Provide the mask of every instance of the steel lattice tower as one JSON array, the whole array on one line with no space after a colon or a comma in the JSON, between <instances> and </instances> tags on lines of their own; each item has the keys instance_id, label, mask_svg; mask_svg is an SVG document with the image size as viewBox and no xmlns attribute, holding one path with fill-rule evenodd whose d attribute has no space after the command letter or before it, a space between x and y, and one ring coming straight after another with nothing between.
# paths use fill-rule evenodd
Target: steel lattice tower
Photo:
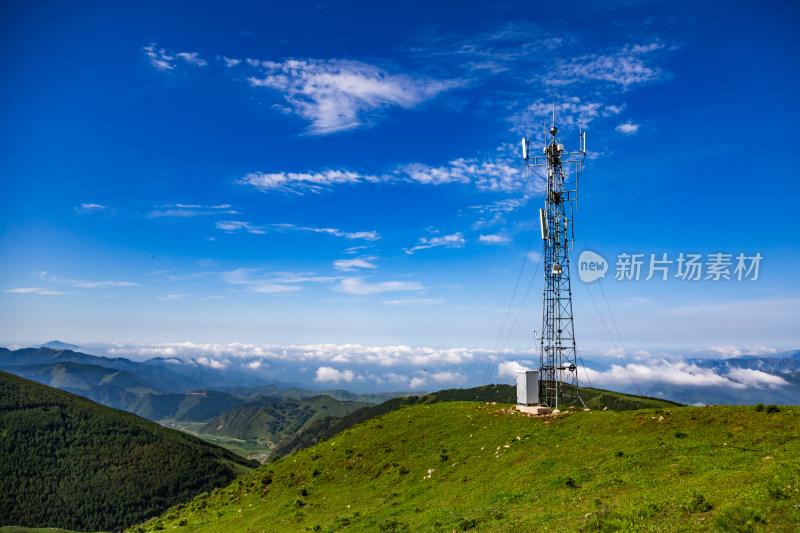
<instances>
[{"instance_id":1,"label":"steel lattice tower","mask_svg":"<svg viewBox=\"0 0 800 533\"><path fill-rule=\"evenodd\" d=\"M523 153L529 172L537 167L547 168L547 184L544 209L540 209L541 232L544 243L544 284L542 326L540 342L539 397L540 404L556 409L561 405L572 405L582 402L578 393L577 354L574 332L569 257L569 246L574 243L573 224L574 209L578 196L578 177L582 171L585 154L585 133L580 130L580 149L576 152L565 152L564 147L557 138L558 130L555 125L555 110L554 106L553 124L545 138L543 155L531 156L529 150L530 141L523 138ZM569 164L574 164L574 175L569 180L564 168Z\"/></svg>"}]
</instances>

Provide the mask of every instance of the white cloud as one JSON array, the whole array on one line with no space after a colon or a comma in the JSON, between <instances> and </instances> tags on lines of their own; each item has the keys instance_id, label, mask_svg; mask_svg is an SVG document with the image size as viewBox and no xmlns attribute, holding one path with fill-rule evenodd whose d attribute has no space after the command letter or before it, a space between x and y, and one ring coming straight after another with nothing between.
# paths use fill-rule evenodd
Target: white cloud
<instances>
[{"instance_id":1,"label":"white cloud","mask_svg":"<svg viewBox=\"0 0 800 533\"><path fill-rule=\"evenodd\" d=\"M282 191L300 194L308 191L318 193L329 189L336 185L352 185L366 183L410 183L426 185L471 184L478 190L484 192L520 192L526 195L542 193L546 185L540 180L528 179L523 166L505 158L495 157L481 160L474 158L457 158L439 166L433 166L420 163L411 163L398 166L393 173L377 175L350 170L327 170L316 172L297 173L291 172L252 172L237 180L238 184L254 186L263 192ZM527 201L527 197L522 199L506 199L497 201L491 206L480 206L481 209L502 212L510 211L522 205Z\"/></svg>"},{"instance_id":2,"label":"white cloud","mask_svg":"<svg viewBox=\"0 0 800 533\"><path fill-rule=\"evenodd\" d=\"M317 369L314 379L317 383L339 383L343 381L349 383L353 382L357 375L353 371L349 370L340 371L332 367L322 366Z\"/></svg>"},{"instance_id":3,"label":"white cloud","mask_svg":"<svg viewBox=\"0 0 800 533\"><path fill-rule=\"evenodd\" d=\"M463 383L466 378L462 373L449 371L431 372L422 371L419 375L412 378L409 385L412 389L417 389L425 386L427 383L432 382L439 384L448 384L457 385Z\"/></svg>"},{"instance_id":4,"label":"white cloud","mask_svg":"<svg viewBox=\"0 0 800 533\"><path fill-rule=\"evenodd\" d=\"M251 172L236 181L240 184L251 185L264 192L272 190L277 190L297 193L301 193L305 191L320 192L335 185L348 184L356 184L364 182L377 182L385 180L376 176L345 170L326 170L321 172L307 173L279 172L273 173Z\"/></svg>"},{"instance_id":5,"label":"white cloud","mask_svg":"<svg viewBox=\"0 0 800 533\"><path fill-rule=\"evenodd\" d=\"M199 66L207 66L208 64L206 61L199 57L199 53L193 52L194 53L180 52L175 54L176 57L184 60L185 62Z\"/></svg>"},{"instance_id":6,"label":"white cloud","mask_svg":"<svg viewBox=\"0 0 800 533\"><path fill-rule=\"evenodd\" d=\"M464 375L460 373L456 372L444 371L446 372L437 372L429 374L428 377L433 381L439 383L454 383L458 382L463 381Z\"/></svg>"},{"instance_id":7,"label":"white cloud","mask_svg":"<svg viewBox=\"0 0 800 533\"><path fill-rule=\"evenodd\" d=\"M472 348L446 348L414 347L405 345L316 344L300 345L279 345L238 343L218 344L212 343L175 342L171 343L116 343L106 350L109 356L144 357L176 357L187 360L198 357L221 360L240 359L249 362L256 360L267 362L302 365L315 363L325 367L334 362L340 364L361 365L374 368L414 368L448 372L451 368L478 363L483 367L485 361L494 355L494 351ZM538 357L535 350L521 351L502 350L503 357L520 357L524 359Z\"/></svg>"},{"instance_id":8,"label":"white cloud","mask_svg":"<svg viewBox=\"0 0 800 533\"><path fill-rule=\"evenodd\" d=\"M532 370L516 361L505 361L498 364L497 378L509 378L516 379L516 372L519 371Z\"/></svg>"},{"instance_id":9,"label":"white cloud","mask_svg":"<svg viewBox=\"0 0 800 533\"><path fill-rule=\"evenodd\" d=\"M441 304L444 300L440 298L400 298L402 299L386 300L382 300L382 303L389 305L402 306L434 305Z\"/></svg>"},{"instance_id":10,"label":"white cloud","mask_svg":"<svg viewBox=\"0 0 800 533\"><path fill-rule=\"evenodd\" d=\"M381 376L387 383L396 383L398 384L407 383L411 380L407 375L394 373L385 373Z\"/></svg>"},{"instance_id":11,"label":"white cloud","mask_svg":"<svg viewBox=\"0 0 800 533\"><path fill-rule=\"evenodd\" d=\"M774 348L763 346L718 346L707 349L712 353L723 358L732 358L747 355L764 355L777 354L778 350ZM698 351L707 351L705 350L695 350Z\"/></svg>"},{"instance_id":12,"label":"white cloud","mask_svg":"<svg viewBox=\"0 0 800 533\"><path fill-rule=\"evenodd\" d=\"M157 297L158 300L167 301L173 301L182 300L187 296L183 294L170 294L165 296L159 297Z\"/></svg>"},{"instance_id":13,"label":"white cloud","mask_svg":"<svg viewBox=\"0 0 800 533\"><path fill-rule=\"evenodd\" d=\"M720 386L735 389L743 389L749 387L764 387L775 388L788 385L787 381L780 377L757 370L737 368L731 368L723 375L713 368L704 368L697 365L683 360L669 361L664 359L650 358L645 357L646 361L642 364L612 365L610 369L605 371L586 370L592 383L596 386L629 386L633 376L637 382L653 384L658 383L665 383L683 386Z\"/></svg>"},{"instance_id":14,"label":"white cloud","mask_svg":"<svg viewBox=\"0 0 800 533\"><path fill-rule=\"evenodd\" d=\"M248 222L240 221L221 220L216 222L215 227L228 233L233 233L237 231L242 230L252 234L265 234L266 230L261 227L253 225Z\"/></svg>"},{"instance_id":15,"label":"white cloud","mask_svg":"<svg viewBox=\"0 0 800 533\"><path fill-rule=\"evenodd\" d=\"M242 61L238 59L235 59L222 56L222 57L217 58L220 60L224 62L225 66L229 68L234 67L240 64Z\"/></svg>"},{"instance_id":16,"label":"white cloud","mask_svg":"<svg viewBox=\"0 0 800 533\"><path fill-rule=\"evenodd\" d=\"M109 213L114 213L115 209L101 204L91 203L83 203L78 207L73 208L79 213L96 213L100 212Z\"/></svg>"},{"instance_id":17,"label":"white cloud","mask_svg":"<svg viewBox=\"0 0 800 533\"><path fill-rule=\"evenodd\" d=\"M68 292L60 291L56 291L40 288L16 288L12 289L8 289L4 291L9 293L28 294L51 295L60 295L69 294Z\"/></svg>"},{"instance_id":18,"label":"white cloud","mask_svg":"<svg viewBox=\"0 0 800 533\"><path fill-rule=\"evenodd\" d=\"M361 277L344 277L334 289L340 292L356 295L367 295L377 293L400 291L412 291L423 290L424 288L419 282L411 281L389 281L373 283L369 283Z\"/></svg>"},{"instance_id":19,"label":"white cloud","mask_svg":"<svg viewBox=\"0 0 800 533\"><path fill-rule=\"evenodd\" d=\"M156 47L154 42L142 48L149 59L152 66L158 70L163 71L171 70L175 69L178 59L188 64L203 67L209 65L206 61L199 57L199 54L195 52L190 53L188 52L167 52L165 49Z\"/></svg>"},{"instance_id":20,"label":"white cloud","mask_svg":"<svg viewBox=\"0 0 800 533\"><path fill-rule=\"evenodd\" d=\"M409 385L411 389L417 389L423 387L427 381L423 378L419 377L413 377L410 382Z\"/></svg>"},{"instance_id":21,"label":"white cloud","mask_svg":"<svg viewBox=\"0 0 800 533\"><path fill-rule=\"evenodd\" d=\"M322 233L353 240L354 239L361 239L369 241L375 241L380 240L381 236L375 231L346 232L335 228L323 228L296 226L292 224L273 224L273 227L283 230L289 230L304 231L318 233Z\"/></svg>"},{"instance_id":22,"label":"white cloud","mask_svg":"<svg viewBox=\"0 0 800 533\"><path fill-rule=\"evenodd\" d=\"M406 254L413 254L415 251L425 249L442 246L450 248L460 248L465 244L465 240L461 232L456 233L439 237L425 238L420 238L417 245L409 249L405 249Z\"/></svg>"},{"instance_id":23,"label":"white cloud","mask_svg":"<svg viewBox=\"0 0 800 533\"><path fill-rule=\"evenodd\" d=\"M480 161L474 158L457 158L442 166L434 167L418 163L414 163L401 166L397 171L398 179L423 184L441 185L454 183L467 184L472 184L480 191L508 192L523 191L531 192L541 190L541 185L536 181L527 179L523 166L504 159L487 159Z\"/></svg>"},{"instance_id":24,"label":"white cloud","mask_svg":"<svg viewBox=\"0 0 800 533\"><path fill-rule=\"evenodd\" d=\"M604 54L589 54L573 58L567 61L563 61L557 68L555 74L560 83L572 83L578 81L604 81L620 85L624 88L660 79L663 75L662 71L653 65L647 54L664 47L659 43L653 43L648 45L627 45L621 50Z\"/></svg>"},{"instance_id":25,"label":"white cloud","mask_svg":"<svg viewBox=\"0 0 800 533\"><path fill-rule=\"evenodd\" d=\"M341 271L354 271L360 268L374 269L378 266L364 259L344 259L334 261L334 268Z\"/></svg>"},{"instance_id":26,"label":"white cloud","mask_svg":"<svg viewBox=\"0 0 800 533\"><path fill-rule=\"evenodd\" d=\"M194 360L198 363L198 364L215 369L225 369L229 361L221 361L213 358L205 357L201 357Z\"/></svg>"},{"instance_id":27,"label":"white cloud","mask_svg":"<svg viewBox=\"0 0 800 533\"><path fill-rule=\"evenodd\" d=\"M260 369L263 363L260 361L252 361L252 362L244 364L243 366L252 370L255 370Z\"/></svg>"},{"instance_id":28,"label":"white cloud","mask_svg":"<svg viewBox=\"0 0 800 533\"><path fill-rule=\"evenodd\" d=\"M232 214L241 214L232 209L229 204L215 205L207 206L203 205L185 204L178 203L176 204L171 204L156 206L156 209L147 214L147 218L174 217L191 217L209 215Z\"/></svg>"},{"instance_id":29,"label":"white cloud","mask_svg":"<svg viewBox=\"0 0 800 533\"><path fill-rule=\"evenodd\" d=\"M328 283L340 279L335 277L319 276L309 272L276 272L266 271L262 269L241 268L223 273L223 280L231 284L245 286L249 291L264 294L272 294L299 291L303 289L302 284L309 283Z\"/></svg>"},{"instance_id":30,"label":"white cloud","mask_svg":"<svg viewBox=\"0 0 800 533\"><path fill-rule=\"evenodd\" d=\"M72 280L71 280L63 280L76 287L85 288L115 287L135 287L140 285L137 283L126 281L115 281L111 280L105 281Z\"/></svg>"},{"instance_id":31,"label":"white cloud","mask_svg":"<svg viewBox=\"0 0 800 533\"><path fill-rule=\"evenodd\" d=\"M507 244L512 240L507 236L498 234L482 235L482 233L479 237L479 241L485 244Z\"/></svg>"},{"instance_id":32,"label":"white cloud","mask_svg":"<svg viewBox=\"0 0 800 533\"><path fill-rule=\"evenodd\" d=\"M390 74L381 68L358 61L346 60L299 60L292 59L282 62L247 60L248 64L261 70L260 76L249 76L248 80L252 87L265 87L280 91L288 104L286 111L296 114L310 122L309 133L320 135L343 131L369 124L374 120L374 112L392 107L413 108L445 91L461 85L460 81L415 78L405 74Z\"/></svg>"},{"instance_id":33,"label":"white cloud","mask_svg":"<svg viewBox=\"0 0 800 533\"><path fill-rule=\"evenodd\" d=\"M640 126L629 121L628 122L619 124L615 128L616 131L626 134L635 134L638 130Z\"/></svg>"},{"instance_id":34,"label":"white cloud","mask_svg":"<svg viewBox=\"0 0 800 533\"><path fill-rule=\"evenodd\" d=\"M779 376L773 375L759 370L743 368L732 368L727 372L727 377L739 383L752 387L761 388L765 387L770 388L778 388L790 384L786 380Z\"/></svg>"}]
</instances>

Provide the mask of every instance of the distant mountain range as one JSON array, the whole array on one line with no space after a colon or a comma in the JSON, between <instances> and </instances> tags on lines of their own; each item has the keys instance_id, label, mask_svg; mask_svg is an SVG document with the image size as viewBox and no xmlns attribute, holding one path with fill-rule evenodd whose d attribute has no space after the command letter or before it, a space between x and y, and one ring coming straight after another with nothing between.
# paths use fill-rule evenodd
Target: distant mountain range
<instances>
[{"instance_id":1,"label":"distant mountain range","mask_svg":"<svg viewBox=\"0 0 800 533\"><path fill-rule=\"evenodd\" d=\"M106 406L130 412L153 421L175 423L176 427L195 427L200 435L248 440L263 449L323 418L344 416L362 407L379 403L392 398L416 394L409 392L355 394L345 390L314 391L293 386L281 387L274 383L248 387L240 384L253 383L253 378L242 380L236 375L170 358L155 358L142 362L91 355L67 348L65 343L52 341L45 347L10 350L0 347L0 369L34 381L80 395ZM239 384L230 388L229 383Z\"/></svg>"},{"instance_id":2,"label":"distant mountain range","mask_svg":"<svg viewBox=\"0 0 800 533\"><path fill-rule=\"evenodd\" d=\"M707 404L751 405L755 404L800 405L800 351L793 351L782 357L766 357L750 355L724 359L687 359L687 363L695 365L700 368L710 369L720 376L735 375L743 384L747 383L748 371L758 371L774 376L788 383L788 385L767 385L762 382L748 386L736 387L717 385L694 386L681 384L657 383L646 390L645 395L669 398L688 405Z\"/></svg>"}]
</instances>

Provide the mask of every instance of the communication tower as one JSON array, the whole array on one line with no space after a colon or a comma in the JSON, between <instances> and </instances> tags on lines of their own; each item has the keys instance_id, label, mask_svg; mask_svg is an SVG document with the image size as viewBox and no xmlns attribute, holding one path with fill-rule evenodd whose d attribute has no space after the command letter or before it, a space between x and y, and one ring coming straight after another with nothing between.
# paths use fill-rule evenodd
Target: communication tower
<instances>
[{"instance_id":1,"label":"communication tower","mask_svg":"<svg viewBox=\"0 0 800 533\"><path fill-rule=\"evenodd\" d=\"M582 171L586 151L584 130L579 129L579 151L565 152L555 124L555 103L553 109L553 122L548 132L545 122L544 147L541 156L530 153L530 141L527 137L522 139L522 154L529 172L537 174L536 167L545 168L547 184L544 205L539 214L543 242L544 280L542 325L540 340L539 404L553 409L582 402L578 392L577 353L574 332L571 285L570 281L569 246L574 244L573 219L578 197L578 179Z\"/></svg>"}]
</instances>

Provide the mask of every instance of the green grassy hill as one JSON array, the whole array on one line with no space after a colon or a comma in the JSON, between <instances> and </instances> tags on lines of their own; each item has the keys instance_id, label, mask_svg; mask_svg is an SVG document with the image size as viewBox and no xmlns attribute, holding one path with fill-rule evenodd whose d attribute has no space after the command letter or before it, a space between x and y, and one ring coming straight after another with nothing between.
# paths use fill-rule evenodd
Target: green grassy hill
<instances>
[{"instance_id":1,"label":"green grassy hill","mask_svg":"<svg viewBox=\"0 0 800 533\"><path fill-rule=\"evenodd\" d=\"M203 495L129 532L164 529L189 532L368 531L450 532L455 531L774 531L797 531L800 526L800 409L740 407L677 407L623 412L581 411L544 418L527 417L506 406L474 402L443 402L405 407L346 430L332 439L276 461L236 480L230 487Z\"/></svg>"},{"instance_id":2,"label":"green grassy hill","mask_svg":"<svg viewBox=\"0 0 800 533\"><path fill-rule=\"evenodd\" d=\"M316 396L309 398L287 400L266 405L250 405L240 406L208 421L200 432L205 434L230 437L261 442L276 442L284 436L294 434L320 419L328 417L342 417L371 404L363 402L346 402L337 400L328 396Z\"/></svg>"},{"instance_id":3,"label":"green grassy hill","mask_svg":"<svg viewBox=\"0 0 800 533\"><path fill-rule=\"evenodd\" d=\"M458 401L472 401L510 403L516 403L516 386L501 384L492 384L468 389L447 389L425 395L391 399L379 405L365 407L341 418L322 418L309 424L300 432L285 436L272 451L272 456L284 456L297 450L311 446L323 439L331 438L342 431L373 418L410 405ZM605 409L620 410L631 410L647 408L666 408L681 405L671 401L639 396L635 396L599 389L582 388L580 394L588 408L599 410Z\"/></svg>"},{"instance_id":4,"label":"green grassy hill","mask_svg":"<svg viewBox=\"0 0 800 533\"><path fill-rule=\"evenodd\" d=\"M59 527L80 531L114 530L139 522L195 495L229 483L238 475L249 471L255 465L223 449L186 434L165 428L131 414L105 407L75 395L0 371L0 519L0 524L33 527Z\"/></svg>"}]
</instances>

